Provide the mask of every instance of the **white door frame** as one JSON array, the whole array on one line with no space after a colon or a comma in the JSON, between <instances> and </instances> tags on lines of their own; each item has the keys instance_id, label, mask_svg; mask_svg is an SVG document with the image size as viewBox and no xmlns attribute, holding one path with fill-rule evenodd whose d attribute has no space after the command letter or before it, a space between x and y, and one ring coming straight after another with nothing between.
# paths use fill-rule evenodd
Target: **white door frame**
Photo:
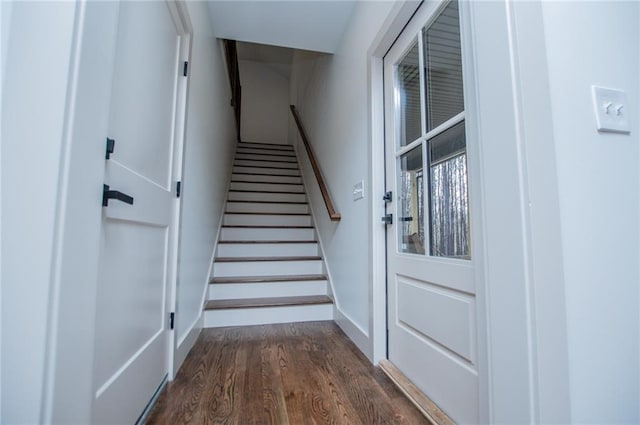
<instances>
[{"instance_id":1,"label":"white door frame","mask_svg":"<svg viewBox=\"0 0 640 425\"><path fill-rule=\"evenodd\" d=\"M369 358L375 364L387 358L387 344L386 277L386 229L379 219L385 214L385 205L382 199L385 188L385 177L384 86L383 58L411 17L420 5L419 1L397 2L367 52L368 117L369 159L370 168L369 177L371 190L369 212L369 220L371 228L372 242L369 248L369 256L371 260L371 277L372 287L369 293L370 314L369 319Z\"/></svg>"},{"instance_id":2,"label":"white door frame","mask_svg":"<svg viewBox=\"0 0 640 425\"><path fill-rule=\"evenodd\" d=\"M65 126L61 155L58 200L54 228L46 352L41 423L90 423L93 394L93 361L96 294L104 170L105 142L108 130L109 109L118 22L119 3L81 0L75 4L75 21L64 118ZM181 119L176 120L176 133L183 141L186 106L186 83L179 84L179 107L176 111L181 114ZM187 10L183 2L175 2L186 31L191 31ZM172 253L177 253L177 232L171 243ZM179 159L181 175L182 152L173 155ZM171 279L172 290L175 294L175 279ZM170 359L174 351L168 347ZM185 51L190 55L190 48L180 50Z\"/></svg>"},{"instance_id":3,"label":"white door frame","mask_svg":"<svg viewBox=\"0 0 640 425\"><path fill-rule=\"evenodd\" d=\"M568 423L570 419L569 379L559 213L548 77L542 70L547 70L542 9L538 2L478 2L460 1L463 48L471 46L470 51L463 51L463 61L469 82L465 81L465 108L467 112L469 177L470 192L479 198L480 211L472 213L472 225L481 238L472 242L477 287L480 418L485 423ZM370 358L375 364L386 357L386 264L385 231L379 220L385 210L381 198L385 189L384 140L383 58L420 3L407 1L395 5L368 51L368 115L371 194L370 215L372 242L369 252L372 266L370 302Z\"/></svg>"},{"instance_id":4,"label":"white door frame","mask_svg":"<svg viewBox=\"0 0 640 425\"><path fill-rule=\"evenodd\" d=\"M176 324L179 319L177 315L177 286L179 263L179 253L181 222L182 198L176 197L173 209L173 221L174 225L170 237L170 256L171 262L167 267L169 282L166 311L174 313L174 329L169 329L167 365L168 380L173 380L177 371L175 358L178 345L176 334ZM187 76L180 76L176 88L176 103L174 127L174 138L173 171L172 182L176 185L178 181L182 181L184 162L184 149L186 126L186 113L188 97L189 70L187 65ZM168 2L180 36L179 64L190 63L193 34L193 29L186 3L181 1ZM178 189L174 186L174 190Z\"/></svg>"}]
</instances>

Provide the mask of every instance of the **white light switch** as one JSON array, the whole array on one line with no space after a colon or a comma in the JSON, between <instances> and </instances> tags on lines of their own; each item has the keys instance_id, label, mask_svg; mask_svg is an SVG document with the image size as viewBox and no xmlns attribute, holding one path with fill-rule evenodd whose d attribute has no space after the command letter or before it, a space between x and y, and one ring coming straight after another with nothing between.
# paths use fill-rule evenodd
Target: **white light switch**
<instances>
[{"instance_id":1,"label":"white light switch","mask_svg":"<svg viewBox=\"0 0 640 425\"><path fill-rule=\"evenodd\" d=\"M356 183L353 188L353 200L355 201L364 198L364 181L359 181L361 182Z\"/></svg>"},{"instance_id":2,"label":"white light switch","mask_svg":"<svg viewBox=\"0 0 640 425\"><path fill-rule=\"evenodd\" d=\"M596 118L597 129L600 131L624 133L630 133L630 126L627 108L626 93L623 91L595 86L592 86L592 90L593 100Z\"/></svg>"}]
</instances>

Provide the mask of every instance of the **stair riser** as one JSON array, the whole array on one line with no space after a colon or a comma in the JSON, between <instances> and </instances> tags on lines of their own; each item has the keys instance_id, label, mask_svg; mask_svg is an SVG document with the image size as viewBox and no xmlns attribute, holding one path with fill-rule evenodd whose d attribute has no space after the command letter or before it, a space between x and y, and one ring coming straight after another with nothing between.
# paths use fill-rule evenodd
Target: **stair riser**
<instances>
[{"instance_id":1,"label":"stair riser","mask_svg":"<svg viewBox=\"0 0 640 425\"><path fill-rule=\"evenodd\" d=\"M249 201L259 201L286 202L306 202L306 195L302 193L300 194L278 193L249 192L229 192L228 197L228 201L238 201L242 200Z\"/></svg>"},{"instance_id":2,"label":"stair riser","mask_svg":"<svg viewBox=\"0 0 640 425\"><path fill-rule=\"evenodd\" d=\"M299 177L300 173L298 169L280 168L265 168L257 167L255 163L249 166L241 166L237 164L233 168L233 173L246 173L264 175L280 175L295 176Z\"/></svg>"},{"instance_id":3,"label":"stair riser","mask_svg":"<svg viewBox=\"0 0 640 425\"><path fill-rule=\"evenodd\" d=\"M239 159L234 161L234 165L238 166L255 167L265 167L269 168L272 167L280 169L293 169L298 170L298 164L289 162L282 162L263 160L254 161L252 160L243 160Z\"/></svg>"},{"instance_id":4,"label":"stair riser","mask_svg":"<svg viewBox=\"0 0 640 425\"><path fill-rule=\"evenodd\" d=\"M302 182L301 177L289 176L279 176L263 175L241 174L233 174L232 179L235 183L236 181L253 182L278 183L292 183L301 184Z\"/></svg>"},{"instance_id":5,"label":"stair riser","mask_svg":"<svg viewBox=\"0 0 640 425\"><path fill-rule=\"evenodd\" d=\"M230 244L220 243L217 248L217 257L272 257L311 256L317 256L319 252L317 243L297 243L289 244L283 243L271 244L251 243L247 244L237 243Z\"/></svg>"},{"instance_id":6,"label":"stair riser","mask_svg":"<svg viewBox=\"0 0 640 425\"><path fill-rule=\"evenodd\" d=\"M292 226L310 226L312 222L310 215L263 215L241 214L226 214L223 220L223 225L269 225Z\"/></svg>"},{"instance_id":7,"label":"stair riser","mask_svg":"<svg viewBox=\"0 0 640 425\"><path fill-rule=\"evenodd\" d=\"M280 282L258 283L234 284L210 284L208 294L210 300L239 299L270 297L303 296L322 295L327 295L327 285L326 281L303 281L299 282Z\"/></svg>"},{"instance_id":8,"label":"stair riser","mask_svg":"<svg viewBox=\"0 0 640 425\"><path fill-rule=\"evenodd\" d=\"M221 228L221 240L242 241L260 241L267 240L265 241L279 240L283 241L292 240L315 240L315 236L314 229L305 228L301 229L277 228Z\"/></svg>"},{"instance_id":9,"label":"stair riser","mask_svg":"<svg viewBox=\"0 0 640 425\"><path fill-rule=\"evenodd\" d=\"M277 192L291 192L304 193L304 186L300 184L299 185L287 184L259 183L238 182L232 181L230 184L230 190L258 191Z\"/></svg>"},{"instance_id":10,"label":"stair riser","mask_svg":"<svg viewBox=\"0 0 640 425\"><path fill-rule=\"evenodd\" d=\"M283 213L302 213L304 214L309 213L308 204L289 204L267 203L257 203L235 202L228 202L227 205L226 212L232 213L235 212L263 212L276 214Z\"/></svg>"},{"instance_id":11,"label":"stair riser","mask_svg":"<svg viewBox=\"0 0 640 425\"><path fill-rule=\"evenodd\" d=\"M216 262L213 267L214 271L214 277L247 276L293 275L308 274L319 274L323 273L323 265L321 260L312 260L308 261L265 261L243 262Z\"/></svg>"},{"instance_id":12,"label":"stair riser","mask_svg":"<svg viewBox=\"0 0 640 425\"><path fill-rule=\"evenodd\" d=\"M290 158L296 158L294 151L269 150L265 149L239 147L235 154L272 154L277 155L286 156Z\"/></svg>"},{"instance_id":13,"label":"stair riser","mask_svg":"<svg viewBox=\"0 0 640 425\"><path fill-rule=\"evenodd\" d=\"M237 160L247 160L272 161L277 161L297 163L297 159L293 156L285 155L280 155L276 153L266 152L266 154L244 153L237 152L235 158Z\"/></svg>"},{"instance_id":14,"label":"stair riser","mask_svg":"<svg viewBox=\"0 0 640 425\"><path fill-rule=\"evenodd\" d=\"M218 310L206 310L204 313L204 328L217 327L238 326L280 323L333 320L333 304L322 304L320 305L293 306Z\"/></svg>"}]
</instances>

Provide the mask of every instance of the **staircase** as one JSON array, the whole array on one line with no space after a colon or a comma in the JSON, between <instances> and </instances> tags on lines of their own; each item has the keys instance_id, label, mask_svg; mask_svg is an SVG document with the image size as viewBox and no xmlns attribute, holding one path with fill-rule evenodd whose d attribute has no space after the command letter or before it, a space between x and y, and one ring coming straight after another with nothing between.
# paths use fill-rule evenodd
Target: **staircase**
<instances>
[{"instance_id":1,"label":"staircase","mask_svg":"<svg viewBox=\"0 0 640 425\"><path fill-rule=\"evenodd\" d=\"M215 257L204 316L204 327L215 327L325 320L333 320L332 300L328 295L328 283L296 157L292 146L241 142L237 148L228 198Z\"/></svg>"}]
</instances>

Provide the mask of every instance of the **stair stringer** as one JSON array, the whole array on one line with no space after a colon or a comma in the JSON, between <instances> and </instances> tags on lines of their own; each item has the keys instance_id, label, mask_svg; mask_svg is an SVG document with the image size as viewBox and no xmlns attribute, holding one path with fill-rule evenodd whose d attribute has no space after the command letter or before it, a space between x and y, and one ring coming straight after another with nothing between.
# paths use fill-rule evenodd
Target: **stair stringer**
<instances>
[{"instance_id":1,"label":"stair stringer","mask_svg":"<svg viewBox=\"0 0 640 425\"><path fill-rule=\"evenodd\" d=\"M334 316L334 320L351 340L352 340L365 355L370 351L369 346L370 342L369 333L363 329L348 315L340 308L340 301L335 290L333 278L328 264L328 260L321 235L318 229L314 205L311 197L309 194L307 182L309 181L305 174L303 164L307 164L308 161L303 161L302 155L300 154L299 143L294 143L293 146L298 162L303 185L304 185L310 212L321 256L323 260L324 271L328 282L329 295L333 300ZM313 175L311 181L316 177Z\"/></svg>"},{"instance_id":2,"label":"stair stringer","mask_svg":"<svg viewBox=\"0 0 640 425\"><path fill-rule=\"evenodd\" d=\"M203 322L204 314L204 308L206 304L208 296L210 278L213 272L214 262L218 248L224 220L226 212L233 173L233 164L232 162L227 179L227 185L225 199L223 204L215 240L212 253L210 258L209 267L206 278L206 283L204 286L200 304L202 308L198 321L199 320ZM233 162L238 150L238 142L236 142L236 146L232 158Z\"/></svg>"},{"instance_id":3,"label":"stair stringer","mask_svg":"<svg viewBox=\"0 0 640 425\"><path fill-rule=\"evenodd\" d=\"M293 145L299 165L299 168L302 179L302 184L305 190L305 194L306 194L314 230L323 262L323 266L324 272L327 277L328 287L328 294L334 301L334 309L339 308L339 302L337 299L333 283L333 279L329 268L326 254L321 236L318 230L314 206L309 194L307 182L302 165L302 159L298 149L298 144Z\"/></svg>"}]
</instances>

